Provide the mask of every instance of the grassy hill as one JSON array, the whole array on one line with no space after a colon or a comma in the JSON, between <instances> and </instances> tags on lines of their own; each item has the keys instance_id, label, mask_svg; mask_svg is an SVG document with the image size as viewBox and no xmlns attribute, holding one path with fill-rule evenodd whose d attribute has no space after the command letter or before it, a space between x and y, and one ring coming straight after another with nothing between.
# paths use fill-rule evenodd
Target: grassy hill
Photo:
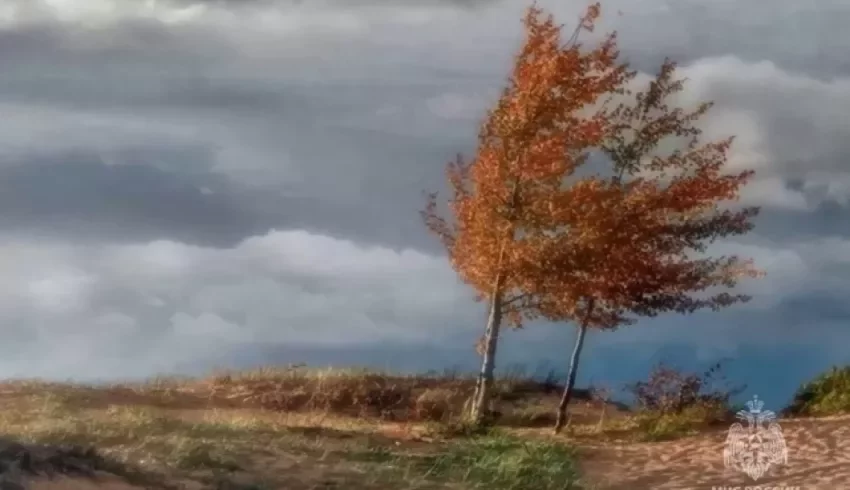
<instances>
[{"instance_id":1,"label":"grassy hill","mask_svg":"<svg viewBox=\"0 0 850 490\"><path fill-rule=\"evenodd\" d=\"M30 488L77 488L248 489L534 489L594 488L592 478L582 474L582 456L589 448L610 447L717 432L715 423L728 424L729 407L718 407L711 397L694 396L686 404L633 411L621 405L607 402L599 390L578 390L567 432L557 437L549 433L561 386L553 381L509 377L498 380L496 392L499 411L492 413L493 427L486 431L471 431L460 422L460 412L473 387L473 378L450 374L402 376L366 371L285 367L215 375L196 379L160 378L141 383L100 386L20 380L0 383L0 428L0 474L5 482L30 482ZM84 486L91 476L102 482L99 486ZM656 386L655 401L663 399L663 389ZM45 478L52 473L60 476L56 484ZM675 393L683 401L681 382Z\"/></svg>"},{"instance_id":2,"label":"grassy hill","mask_svg":"<svg viewBox=\"0 0 850 490\"><path fill-rule=\"evenodd\" d=\"M472 378L453 375L399 376L363 371L280 368L238 373L221 373L202 379L157 379L142 383L94 386L36 381L10 381L0 385L0 425L9 442L54 456L53 461L71 460L65 465L71 474L89 471L112 475L154 488L471 488L481 485L490 488L565 488L579 480L572 447L563 440L525 435L522 430L549 426L560 387L552 383L519 379L499 379L496 392L503 412L495 414L497 428L485 434L470 434L458 423L460 412L473 387ZM580 389L573 426L598 424L602 406ZM49 468L43 460L35 468ZM617 413L622 408L612 407L608 412Z\"/></svg>"}]
</instances>

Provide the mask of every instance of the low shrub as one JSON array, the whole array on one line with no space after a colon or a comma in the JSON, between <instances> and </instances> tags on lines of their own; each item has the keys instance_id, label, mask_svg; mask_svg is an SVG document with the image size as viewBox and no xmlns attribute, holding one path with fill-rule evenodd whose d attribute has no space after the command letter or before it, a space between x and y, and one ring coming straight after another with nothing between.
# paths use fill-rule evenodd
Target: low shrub
<instances>
[{"instance_id":1,"label":"low shrub","mask_svg":"<svg viewBox=\"0 0 850 490\"><path fill-rule=\"evenodd\" d=\"M826 415L850 413L850 366L840 367L834 367L800 386L795 394L792 402L783 412L787 415Z\"/></svg>"},{"instance_id":2,"label":"low shrub","mask_svg":"<svg viewBox=\"0 0 850 490\"><path fill-rule=\"evenodd\" d=\"M734 412L730 404L730 398L744 391L745 385L732 388L716 386L722 378L722 362L718 362L701 374L683 371L661 363L654 367L647 380L628 385L626 389L634 395L637 411L635 418L643 439L657 440L690 434L701 428L719 423L727 423L733 418Z\"/></svg>"}]
</instances>

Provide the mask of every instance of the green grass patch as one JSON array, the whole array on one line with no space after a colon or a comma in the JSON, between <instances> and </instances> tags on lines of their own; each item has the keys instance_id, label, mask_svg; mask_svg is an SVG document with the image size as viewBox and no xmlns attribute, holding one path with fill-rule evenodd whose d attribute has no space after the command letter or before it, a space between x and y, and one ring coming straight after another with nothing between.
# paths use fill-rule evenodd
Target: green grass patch
<instances>
[{"instance_id":1,"label":"green grass patch","mask_svg":"<svg viewBox=\"0 0 850 490\"><path fill-rule=\"evenodd\" d=\"M840 367L836 366L805 383L798 389L790 406L785 411L788 415L830 415L850 413L850 366Z\"/></svg>"},{"instance_id":2,"label":"green grass patch","mask_svg":"<svg viewBox=\"0 0 850 490\"><path fill-rule=\"evenodd\" d=\"M475 438L450 445L443 454L430 458L427 474L463 482L475 488L508 489L533 489L547 490L577 488L578 474L575 463L575 452L568 446L555 442L525 440L505 435L495 434L479 438Z\"/></svg>"},{"instance_id":3,"label":"green grass patch","mask_svg":"<svg viewBox=\"0 0 850 490\"><path fill-rule=\"evenodd\" d=\"M518 490L522 489L551 490L579 489L579 475L576 464L576 454L572 448L560 442L540 440L529 440L494 432L488 435L456 440L445 443L433 454L422 455L391 452L385 448L374 448L366 452L349 453L346 457L358 461L383 464L388 472L404 473L405 480L429 481L434 483L449 482L471 489L485 488L495 490Z\"/></svg>"}]
</instances>

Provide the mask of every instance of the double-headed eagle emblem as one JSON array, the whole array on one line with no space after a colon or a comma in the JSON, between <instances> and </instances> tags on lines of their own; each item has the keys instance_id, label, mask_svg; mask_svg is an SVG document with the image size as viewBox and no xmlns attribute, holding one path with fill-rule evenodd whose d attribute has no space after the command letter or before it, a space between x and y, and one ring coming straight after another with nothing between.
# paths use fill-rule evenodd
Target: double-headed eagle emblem
<instances>
[{"instance_id":1,"label":"double-headed eagle emblem","mask_svg":"<svg viewBox=\"0 0 850 490\"><path fill-rule=\"evenodd\" d=\"M748 411L741 410L735 416L748 424L746 428L740 423L734 423L729 429L724 452L724 465L728 468L743 472L750 476L753 480L757 480L767 472L771 465L787 464L787 448L781 428L777 422L775 413L769 410L761 411L765 403L754 396L753 400L747 402Z\"/></svg>"}]
</instances>

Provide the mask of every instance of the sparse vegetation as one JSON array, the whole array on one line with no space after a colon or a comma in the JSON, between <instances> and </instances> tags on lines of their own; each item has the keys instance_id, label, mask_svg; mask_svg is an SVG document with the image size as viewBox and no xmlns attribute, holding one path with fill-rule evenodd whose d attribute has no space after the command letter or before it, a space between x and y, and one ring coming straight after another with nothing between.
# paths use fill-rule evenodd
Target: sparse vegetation
<instances>
[{"instance_id":1,"label":"sparse vegetation","mask_svg":"<svg viewBox=\"0 0 850 490\"><path fill-rule=\"evenodd\" d=\"M784 412L788 415L830 415L850 413L850 366L838 367L834 367L801 386L797 391L792 402Z\"/></svg>"},{"instance_id":2,"label":"sparse vegetation","mask_svg":"<svg viewBox=\"0 0 850 490\"><path fill-rule=\"evenodd\" d=\"M692 434L711 425L730 422L734 413L730 405L730 399L744 390L745 386L730 387L718 385L722 378L722 362L717 362L702 374L685 372L661 363L657 364L651 372L647 380L631 384L627 388L634 396L637 411L633 420L644 440L658 440Z\"/></svg>"},{"instance_id":3,"label":"sparse vegetation","mask_svg":"<svg viewBox=\"0 0 850 490\"><path fill-rule=\"evenodd\" d=\"M221 406L246 406L284 412L319 412L400 422L453 422L460 418L474 390L476 379L471 376L448 371L423 375L401 375L354 369L311 369L301 366L279 368L265 368L242 373L217 375L183 390L203 397ZM495 381L493 389L495 399L509 402L518 400L527 401L537 395L547 395L553 391L551 375L540 381L531 378L518 371L506 375ZM491 420L517 415L509 408L506 412L491 413Z\"/></svg>"},{"instance_id":4,"label":"sparse vegetation","mask_svg":"<svg viewBox=\"0 0 850 490\"><path fill-rule=\"evenodd\" d=\"M309 369L305 367L274 368L237 373L222 373L201 379L158 379L147 383L98 386L14 380L0 384L0 430L15 445L0 449L0 478L10 466L29 464L37 471L76 474L104 472L148 488L213 488L244 489L303 488L401 489L478 488L505 489L535 488L546 489L578 488L583 483L576 466L577 448L586 442L623 441L654 441L694 434L718 422L729 423L729 398L742 389L724 387L719 363L701 375L658 364L646 381L629 386L637 402L634 412L611 400L611 391L598 388L577 391L566 436L550 436L540 431L550 424L562 384L551 373L543 382L516 374L494 380L503 411L487 429L462 417L462 407L474 386L475 378L452 373L400 376L364 370ZM799 399L809 400L797 413L818 414L846 410L848 369L835 369L806 384ZM287 396L279 390L311 394L300 404L263 403ZM376 387L373 396L355 396L368 386ZM394 396L392 411L376 410ZM23 445L43 456L24 456Z\"/></svg>"},{"instance_id":5,"label":"sparse vegetation","mask_svg":"<svg viewBox=\"0 0 850 490\"><path fill-rule=\"evenodd\" d=\"M195 482L211 489L225 480L231 488L297 488L305 482L342 485L346 488L493 488L570 488L578 478L573 463L573 450L563 441L535 441L466 424L459 412L474 385L474 378L453 374L397 376L361 370L340 370L293 367L218 374L202 379L159 379L148 383L99 386L14 380L0 385L0 431L19 443L71 448L69 454L90 454L93 468L144 483L149 488L179 488L179 482ZM526 409L534 403L547 403L548 385L516 375L496 380L497 394Z\"/></svg>"}]
</instances>

